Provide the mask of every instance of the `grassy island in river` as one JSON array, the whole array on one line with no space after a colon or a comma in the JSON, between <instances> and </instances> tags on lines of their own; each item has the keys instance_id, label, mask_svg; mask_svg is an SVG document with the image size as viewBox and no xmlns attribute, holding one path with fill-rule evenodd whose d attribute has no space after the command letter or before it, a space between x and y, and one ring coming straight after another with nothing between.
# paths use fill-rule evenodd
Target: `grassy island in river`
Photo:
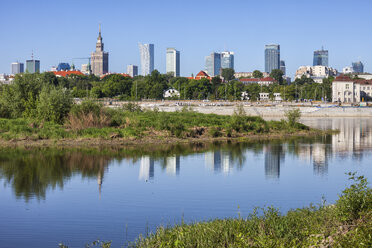
<instances>
[{"instance_id":1,"label":"grassy island in river","mask_svg":"<svg viewBox=\"0 0 372 248\"><path fill-rule=\"evenodd\" d=\"M287 120L275 121L266 121L259 117L247 116L241 106L237 108L234 115L230 116L197 113L188 108L175 112L161 112L156 109L152 110L142 110L137 104L128 104L119 109L110 109L91 101L86 101L80 104L74 104L64 118L58 121L30 118L0 119L0 144L35 143L42 143L46 141L64 141L68 143L72 140L82 143L87 142L91 144L98 141L102 144L120 144L120 142L136 143L145 142L165 143L198 140L202 141L253 138L278 138L290 136L301 136L319 134L324 134L320 131L312 129L298 122L299 116L299 110L290 111L287 115Z\"/></svg>"}]
</instances>

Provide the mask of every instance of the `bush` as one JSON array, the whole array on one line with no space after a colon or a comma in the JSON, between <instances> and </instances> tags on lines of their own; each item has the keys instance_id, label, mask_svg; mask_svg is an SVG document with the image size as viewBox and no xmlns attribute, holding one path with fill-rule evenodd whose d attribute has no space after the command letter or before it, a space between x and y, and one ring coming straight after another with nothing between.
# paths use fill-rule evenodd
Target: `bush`
<instances>
[{"instance_id":1,"label":"bush","mask_svg":"<svg viewBox=\"0 0 372 248\"><path fill-rule=\"evenodd\" d=\"M50 121L56 123L63 124L65 118L68 114L71 108L72 104L72 99L70 91L66 89L58 89L54 87L50 87L46 86L47 87L43 87L38 98L36 102L36 108L35 112L39 120ZM32 117L32 112L31 115Z\"/></svg>"},{"instance_id":2,"label":"bush","mask_svg":"<svg viewBox=\"0 0 372 248\"><path fill-rule=\"evenodd\" d=\"M211 127L209 130L209 132L210 136L215 138L218 137L222 136L222 134L220 128L216 127Z\"/></svg>"},{"instance_id":3,"label":"bush","mask_svg":"<svg viewBox=\"0 0 372 248\"><path fill-rule=\"evenodd\" d=\"M287 119L287 122L290 127L294 127L296 123L300 120L301 114L300 110L298 109L293 109L295 110L290 110L285 112L285 115Z\"/></svg>"},{"instance_id":4,"label":"bush","mask_svg":"<svg viewBox=\"0 0 372 248\"><path fill-rule=\"evenodd\" d=\"M140 106L141 105L139 105L135 103L129 103L131 102L124 104L123 104L122 108L124 111L131 112L142 112L142 110Z\"/></svg>"},{"instance_id":5,"label":"bush","mask_svg":"<svg viewBox=\"0 0 372 248\"><path fill-rule=\"evenodd\" d=\"M343 221L347 221L359 218L361 213L366 212L372 210L372 189L368 185L367 179L363 176L356 177L356 173L348 173L349 176L349 180L353 180L355 183L350 186L343 191L336 204L338 210L338 214Z\"/></svg>"}]
</instances>

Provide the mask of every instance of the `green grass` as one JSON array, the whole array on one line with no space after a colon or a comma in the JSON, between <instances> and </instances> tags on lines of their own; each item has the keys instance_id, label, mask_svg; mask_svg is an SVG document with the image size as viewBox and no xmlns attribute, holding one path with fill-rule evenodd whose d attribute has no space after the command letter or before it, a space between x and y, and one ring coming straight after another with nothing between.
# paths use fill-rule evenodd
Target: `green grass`
<instances>
[{"instance_id":1,"label":"green grass","mask_svg":"<svg viewBox=\"0 0 372 248\"><path fill-rule=\"evenodd\" d=\"M63 125L37 120L21 119L0 119L0 138L4 140L20 140L25 139L36 140L41 139L84 138L99 138L108 139L114 137L116 138L143 137L150 135L158 137L172 137L183 138L192 137L197 138L201 136L208 137L237 137L249 134L269 134L273 133L280 134L295 133L302 130L309 130L308 127L299 123L290 126L286 121L266 121L259 117L246 116L245 114L235 114L232 116L227 116L212 114L203 114L187 110L175 112L143 111L136 111L132 112L121 109L106 109L102 108L102 112L99 107L92 122L89 116L89 112L75 112L75 123L80 117L82 121L77 128L67 122Z\"/></svg>"}]
</instances>

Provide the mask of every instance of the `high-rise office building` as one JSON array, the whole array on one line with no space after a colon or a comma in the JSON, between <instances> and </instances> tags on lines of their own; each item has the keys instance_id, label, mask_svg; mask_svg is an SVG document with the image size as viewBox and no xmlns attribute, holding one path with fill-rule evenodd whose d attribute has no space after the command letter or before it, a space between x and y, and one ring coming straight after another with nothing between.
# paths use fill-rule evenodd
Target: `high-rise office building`
<instances>
[{"instance_id":1,"label":"high-rise office building","mask_svg":"<svg viewBox=\"0 0 372 248\"><path fill-rule=\"evenodd\" d=\"M283 75L286 75L286 67L285 62L286 61L282 60L280 62L280 69L283 73Z\"/></svg>"},{"instance_id":2,"label":"high-rise office building","mask_svg":"<svg viewBox=\"0 0 372 248\"><path fill-rule=\"evenodd\" d=\"M353 72L356 73L363 73L364 71L364 66L362 62L360 61L356 62L353 62L352 64Z\"/></svg>"},{"instance_id":3,"label":"high-rise office building","mask_svg":"<svg viewBox=\"0 0 372 248\"><path fill-rule=\"evenodd\" d=\"M138 66L134 65L128 65L127 68L127 74L128 74L132 77L138 76Z\"/></svg>"},{"instance_id":4,"label":"high-rise office building","mask_svg":"<svg viewBox=\"0 0 372 248\"><path fill-rule=\"evenodd\" d=\"M218 75L220 74L221 64L221 54L219 53L211 53L211 55L205 57L205 70L209 76L213 77Z\"/></svg>"},{"instance_id":5,"label":"high-rise office building","mask_svg":"<svg viewBox=\"0 0 372 248\"><path fill-rule=\"evenodd\" d=\"M81 70L80 70L83 74L88 75L92 74L91 73L91 66L88 62L88 64L82 64L81 66Z\"/></svg>"},{"instance_id":6,"label":"high-rise office building","mask_svg":"<svg viewBox=\"0 0 372 248\"><path fill-rule=\"evenodd\" d=\"M228 68L234 69L234 52L233 52L226 51L221 53L221 69Z\"/></svg>"},{"instance_id":7,"label":"high-rise office building","mask_svg":"<svg viewBox=\"0 0 372 248\"><path fill-rule=\"evenodd\" d=\"M145 44L139 43L140 56L141 60L141 75L145 76L151 74L151 73L154 69L154 44Z\"/></svg>"},{"instance_id":8,"label":"high-rise office building","mask_svg":"<svg viewBox=\"0 0 372 248\"><path fill-rule=\"evenodd\" d=\"M91 69L92 69L92 73L97 76L100 76L109 72L109 54L108 52L104 52L104 43L102 42L101 29L101 25L99 25L99 35L97 39L96 48L95 52L91 52L91 60L92 64Z\"/></svg>"},{"instance_id":9,"label":"high-rise office building","mask_svg":"<svg viewBox=\"0 0 372 248\"><path fill-rule=\"evenodd\" d=\"M172 73L174 77L179 77L180 75L180 52L178 51L174 48L167 48L166 53L166 73Z\"/></svg>"},{"instance_id":10,"label":"high-rise office building","mask_svg":"<svg viewBox=\"0 0 372 248\"><path fill-rule=\"evenodd\" d=\"M274 44L268 44L270 45L265 45L265 72L270 73L271 73L272 70L276 69L280 69L280 45Z\"/></svg>"},{"instance_id":11,"label":"high-rise office building","mask_svg":"<svg viewBox=\"0 0 372 248\"><path fill-rule=\"evenodd\" d=\"M319 65L328 67L328 50L324 50L322 47L322 50L320 50L314 51L313 64L313 66L317 66Z\"/></svg>"},{"instance_id":12,"label":"high-rise office building","mask_svg":"<svg viewBox=\"0 0 372 248\"><path fill-rule=\"evenodd\" d=\"M14 75L21 73L25 72L24 71L24 65L23 63L15 62L11 64L11 74Z\"/></svg>"},{"instance_id":13,"label":"high-rise office building","mask_svg":"<svg viewBox=\"0 0 372 248\"><path fill-rule=\"evenodd\" d=\"M33 58L30 60L26 60L26 72L31 73L37 73L35 72L39 73L40 71L40 61L38 60L34 60Z\"/></svg>"}]
</instances>

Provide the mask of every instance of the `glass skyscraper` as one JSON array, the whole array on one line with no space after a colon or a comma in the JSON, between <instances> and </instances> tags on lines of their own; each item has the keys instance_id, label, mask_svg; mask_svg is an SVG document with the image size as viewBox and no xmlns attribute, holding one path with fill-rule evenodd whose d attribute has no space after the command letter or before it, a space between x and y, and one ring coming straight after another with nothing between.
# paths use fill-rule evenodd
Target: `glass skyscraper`
<instances>
[{"instance_id":1,"label":"glass skyscraper","mask_svg":"<svg viewBox=\"0 0 372 248\"><path fill-rule=\"evenodd\" d=\"M23 63L15 62L11 64L11 74L14 75L21 73L25 72L24 71L24 65Z\"/></svg>"},{"instance_id":2,"label":"glass skyscraper","mask_svg":"<svg viewBox=\"0 0 372 248\"><path fill-rule=\"evenodd\" d=\"M234 69L234 52L230 52L226 51L221 53L221 69L228 68Z\"/></svg>"},{"instance_id":3,"label":"glass skyscraper","mask_svg":"<svg viewBox=\"0 0 372 248\"><path fill-rule=\"evenodd\" d=\"M209 76L213 77L218 75L220 74L221 64L221 54L219 53L211 53L211 55L205 57L205 70Z\"/></svg>"},{"instance_id":4,"label":"glass skyscraper","mask_svg":"<svg viewBox=\"0 0 372 248\"><path fill-rule=\"evenodd\" d=\"M285 62L286 61L282 60L280 62L280 69L283 73L283 75L286 75L286 67Z\"/></svg>"},{"instance_id":5,"label":"glass skyscraper","mask_svg":"<svg viewBox=\"0 0 372 248\"><path fill-rule=\"evenodd\" d=\"M141 62L141 75L145 76L151 74L151 73L154 69L154 44L145 44L139 43L140 56Z\"/></svg>"},{"instance_id":6,"label":"glass skyscraper","mask_svg":"<svg viewBox=\"0 0 372 248\"><path fill-rule=\"evenodd\" d=\"M328 50L324 50L322 47L322 50L320 50L314 51L313 64L313 66L319 66L317 65L323 66L327 66L328 68Z\"/></svg>"},{"instance_id":7,"label":"glass skyscraper","mask_svg":"<svg viewBox=\"0 0 372 248\"><path fill-rule=\"evenodd\" d=\"M360 61L356 62L353 62L352 65L353 71L356 73L363 73L364 71L364 66L362 62Z\"/></svg>"},{"instance_id":8,"label":"glass skyscraper","mask_svg":"<svg viewBox=\"0 0 372 248\"><path fill-rule=\"evenodd\" d=\"M39 60L35 60L31 59L33 60L27 60L26 63L26 72L31 73L41 72L40 71L40 62Z\"/></svg>"},{"instance_id":9,"label":"glass skyscraper","mask_svg":"<svg viewBox=\"0 0 372 248\"><path fill-rule=\"evenodd\" d=\"M272 70L276 69L280 69L280 45L275 44L271 44L269 45L265 45L265 72L270 73L271 73Z\"/></svg>"},{"instance_id":10,"label":"glass skyscraper","mask_svg":"<svg viewBox=\"0 0 372 248\"><path fill-rule=\"evenodd\" d=\"M172 76L179 77L180 75L180 52L178 51L174 48L167 48L166 53L166 73L171 73L174 75Z\"/></svg>"}]
</instances>

